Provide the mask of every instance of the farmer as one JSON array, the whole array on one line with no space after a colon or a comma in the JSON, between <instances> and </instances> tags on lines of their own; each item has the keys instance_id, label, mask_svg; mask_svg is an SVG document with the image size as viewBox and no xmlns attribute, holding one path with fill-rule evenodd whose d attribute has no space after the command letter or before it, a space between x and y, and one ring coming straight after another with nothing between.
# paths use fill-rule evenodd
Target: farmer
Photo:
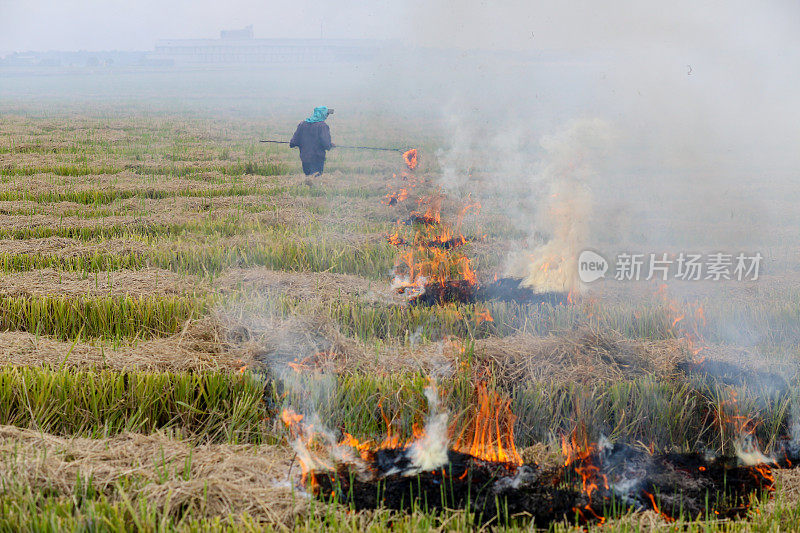
<instances>
[{"instance_id":1,"label":"farmer","mask_svg":"<svg viewBox=\"0 0 800 533\"><path fill-rule=\"evenodd\" d=\"M312 115L299 124L289 144L290 148L298 147L300 151L300 156L304 173L308 176L322 174L326 156L326 151L334 147L331 138L329 126L325 122L326 118L335 111L324 106L315 107Z\"/></svg>"}]
</instances>

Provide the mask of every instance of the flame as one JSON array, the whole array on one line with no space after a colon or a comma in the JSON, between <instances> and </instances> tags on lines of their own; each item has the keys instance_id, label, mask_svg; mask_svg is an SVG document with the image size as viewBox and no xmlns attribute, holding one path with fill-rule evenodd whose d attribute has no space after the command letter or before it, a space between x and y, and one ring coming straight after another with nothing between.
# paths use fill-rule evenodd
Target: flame
<instances>
[{"instance_id":1,"label":"flame","mask_svg":"<svg viewBox=\"0 0 800 533\"><path fill-rule=\"evenodd\" d=\"M405 163L410 170L415 169L418 163L417 158L417 148L413 148L403 153L403 158Z\"/></svg>"},{"instance_id":2,"label":"flame","mask_svg":"<svg viewBox=\"0 0 800 533\"><path fill-rule=\"evenodd\" d=\"M662 511L656 502L654 495L646 491L643 491L645 496L647 497L652 506L653 510L657 513L668 522L673 522L674 520L673 518Z\"/></svg>"},{"instance_id":3,"label":"flame","mask_svg":"<svg viewBox=\"0 0 800 533\"><path fill-rule=\"evenodd\" d=\"M339 446L344 446L352 448L358 451L359 455L364 461L368 461L371 457L371 442L369 441L361 442L350 434L345 432L343 440L339 444Z\"/></svg>"},{"instance_id":4,"label":"flame","mask_svg":"<svg viewBox=\"0 0 800 533\"><path fill-rule=\"evenodd\" d=\"M767 464L762 463L755 465L754 464L753 469L760 475L755 477L759 482L763 484L768 492L771 492L775 490L774 484L775 478L770 467Z\"/></svg>"},{"instance_id":5,"label":"flame","mask_svg":"<svg viewBox=\"0 0 800 533\"><path fill-rule=\"evenodd\" d=\"M418 198L417 203L421 206L427 206L424 214L417 212L413 212L412 215L416 220L426 225L436 225L441 223L441 210L443 201L445 197L441 192L435 194Z\"/></svg>"},{"instance_id":6,"label":"flame","mask_svg":"<svg viewBox=\"0 0 800 533\"><path fill-rule=\"evenodd\" d=\"M457 249L469 242L460 232L462 221L468 211L480 209L480 202L473 201L469 195L466 202L459 211L455 228L448 224L442 223L442 207L445 196L440 190L435 193L417 198L417 205L425 210L412 211L405 221L399 220L394 232L386 238L389 243L396 246L408 245L409 249L400 253L395 263L392 287L397 293L405 295L411 300L424 294L430 285L437 285L438 294L451 294L446 291L469 291L469 287L477 286L477 277L467 257ZM393 205L408 198L409 189L405 188L395 192L391 192L381 201L385 205ZM402 224L411 224L414 235L410 240L403 238L399 232ZM405 153L404 157L411 168L416 166L417 150L413 149ZM413 188L419 183L413 175L403 174L409 181L408 188Z\"/></svg>"},{"instance_id":7,"label":"flame","mask_svg":"<svg viewBox=\"0 0 800 533\"><path fill-rule=\"evenodd\" d=\"M393 245L398 246L405 244L406 244L406 241L399 234L399 230L395 230L387 239L388 242Z\"/></svg>"},{"instance_id":8,"label":"flame","mask_svg":"<svg viewBox=\"0 0 800 533\"><path fill-rule=\"evenodd\" d=\"M489 391L485 383L479 382L476 387L477 399L476 413L470 427L465 429L456 441L455 449L486 461L505 463L511 465L522 465L522 460L516 449L514 441L514 423L516 419L510 408L511 400L500 396L496 391Z\"/></svg>"},{"instance_id":9,"label":"flame","mask_svg":"<svg viewBox=\"0 0 800 533\"><path fill-rule=\"evenodd\" d=\"M697 357L705 348L705 343L702 331L706 325L706 319L704 309L700 302L690 302L682 304L668 295L667 284L661 284L656 291L656 295L662 299L668 311L668 318L671 322L671 328L677 329L680 336L685 340L688 351L693 357L696 364L701 364L705 357Z\"/></svg>"},{"instance_id":10,"label":"flame","mask_svg":"<svg viewBox=\"0 0 800 533\"><path fill-rule=\"evenodd\" d=\"M291 430L298 430L299 426L305 416L297 413L290 409L284 409L281 414L281 418L285 425Z\"/></svg>"},{"instance_id":11,"label":"flame","mask_svg":"<svg viewBox=\"0 0 800 533\"><path fill-rule=\"evenodd\" d=\"M466 239L460 235L453 237L450 227L442 226L437 228L425 227L418 229L414 239L415 247L400 254L395 263L395 278L393 286L399 293L407 295L410 291L412 297L422 293L427 283L438 283L444 285L450 282L462 280L469 285L477 285L477 276L471 266L469 258L454 251L461 244L466 243ZM424 217L432 219L439 219L438 209L429 208ZM399 237L398 231L388 238L391 243L396 243Z\"/></svg>"},{"instance_id":12,"label":"flame","mask_svg":"<svg viewBox=\"0 0 800 533\"><path fill-rule=\"evenodd\" d=\"M459 268L463 277L463 279L473 285L477 284L477 277L475 273L470 266L470 260L465 256L459 260Z\"/></svg>"},{"instance_id":13,"label":"flame","mask_svg":"<svg viewBox=\"0 0 800 533\"><path fill-rule=\"evenodd\" d=\"M442 477L450 475L443 467L449 460L448 450L456 450L484 461L497 463L512 471L523 462L515 447L513 426L516 418L510 410L511 400L488 388L483 380L476 385L477 402L474 415L451 448L453 427L448 425L448 413L439 411L439 398L434 382L427 387L425 393L428 400L429 412L424 428L419 424L412 424L412 438L403 439L395 429L394 420L387 415L382 402L377 403L386 428L385 438L378 444L370 440L361 441L349 433L343 433L342 439L336 444L324 433L315 433L313 426L305 424L305 416L290 409L283 409L281 419L288 429L302 469L302 481L316 494L321 490L314 473L337 471L336 464L354 464L365 470L376 458L376 452L383 449L404 450L411 463L402 471L403 475L412 475L421 472L441 472ZM464 479L467 474L460 474L459 479Z\"/></svg>"},{"instance_id":14,"label":"flame","mask_svg":"<svg viewBox=\"0 0 800 533\"><path fill-rule=\"evenodd\" d=\"M582 490L586 495L590 502L586 509L592 511L590 506L593 494L599 490L601 486L608 491L609 488L607 476L603 473L598 465L594 464L593 456L597 450L596 443L589 443L579 444L575 432L572 436L569 440L565 437L562 437L562 452L565 458L564 466L567 467L573 465L575 472L581 476Z\"/></svg>"},{"instance_id":15,"label":"flame","mask_svg":"<svg viewBox=\"0 0 800 533\"><path fill-rule=\"evenodd\" d=\"M480 323L484 322L493 322L493 318L488 309L484 309L483 311L477 312L475 313L476 325L482 324Z\"/></svg>"},{"instance_id":16,"label":"flame","mask_svg":"<svg viewBox=\"0 0 800 533\"><path fill-rule=\"evenodd\" d=\"M735 435L734 446L735 452L740 464L752 467L760 474L756 478L771 487L774 480L770 469L767 465L776 464L776 459L765 455L760 450L760 446L755 433L762 420L755 416L746 416L740 414L737 394L735 390L729 391L730 399L721 402L717 414L719 427L724 430L727 426L731 428L731 432Z\"/></svg>"},{"instance_id":17,"label":"flame","mask_svg":"<svg viewBox=\"0 0 800 533\"><path fill-rule=\"evenodd\" d=\"M408 198L409 194L407 189L403 188L398 191L391 191L385 195L384 199L380 201L383 205L387 205L392 206L404 201Z\"/></svg>"},{"instance_id":18,"label":"flame","mask_svg":"<svg viewBox=\"0 0 800 533\"><path fill-rule=\"evenodd\" d=\"M337 356L336 352L330 351L321 351L311 355L309 355L300 359L296 358L292 361L286 363L291 369L297 373L301 373L305 371L318 370L328 361Z\"/></svg>"},{"instance_id":19,"label":"flame","mask_svg":"<svg viewBox=\"0 0 800 533\"><path fill-rule=\"evenodd\" d=\"M293 440L292 444L297 454L301 468L301 482L310 486L312 492L316 493L319 486L314 473L316 469L325 466L326 469L331 469L312 454L309 448L312 444L314 437L313 425L305 426L303 423L304 415L297 413L291 409L284 409L281 414L281 419L288 429Z\"/></svg>"},{"instance_id":20,"label":"flame","mask_svg":"<svg viewBox=\"0 0 800 533\"><path fill-rule=\"evenodd\" d=\"M379 401L379 410L386 427L386 435L380 443L369 440L361 441L349 433L343 433L343 437L331 450L345 448L352 451L338 456L358 458L365 462L374 461L376 451L384 449L398 449L407 450L415 463L407 473L433 470L447 461L447 451L450 447L452 428L447 426L447 413L438 413L438 397L433 386L425 390L432 409L425 426L413 424L411 438L403 439L396 430L392 419L388 415ZM474 415L451 449L467 453L481 460L499 463L510 469L522 464L522 460L515 447L513 427L516 418L510 410L511 400L487 388L486 384L482 382L476 386L477 403ZM286 408L281 414L281 418L292 436L303 470L304 481L311 473L311 482L314 487L313 471L320 466L328 470L334 469L309 451L314 440L313 426L304 426L304 416Z\"/></svg>"},{"instance_id":21,"label":"flame","mask_svg":"<svg viewBox=\"0 0 800 533\"><path fill-rule=\"evenodd\" d=\"M565 177L565 181L551 184L554 189L563 189L564 194L554 194L541 213L539 224L542 228L551 230L552 236L549 241L536 247L529 256L529 260L513 267L514 273L523 275L522 286L530 288L538 292L572 292L579 295L584 288L578 275L578 259L580 252L584 249L589 227L591 208L591 196L588 189L582 184Z\"/></svg>"}]
</instances>

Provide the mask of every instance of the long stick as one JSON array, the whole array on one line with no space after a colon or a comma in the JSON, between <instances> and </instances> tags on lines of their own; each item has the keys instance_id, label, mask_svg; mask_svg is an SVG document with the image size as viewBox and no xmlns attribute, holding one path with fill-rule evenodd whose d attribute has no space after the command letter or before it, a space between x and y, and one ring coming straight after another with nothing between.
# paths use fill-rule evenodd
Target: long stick
<instances>
[{"instance_id":1,"label":"long stick","mask_svg":"<svg viewBox=\"0 0 800 533\"><path fill-rule=\"evenodd\" d=\"M360 146L340 145L335 145L334 148L343 148L360 149L373 150L390 151L403 152L406 150L395 148L373 147Z\"/></svg>"},{"instance_id":2,"label":"long stick","mask_svg":"<svg viewBox=\"0 0 800 533\"><path fill-rule=\"evenodd\" d=\"M335 145L334 148L342 148L359 149L372 150L389 151L404 152L404 149L395 148L373 147L362 146L344 145ZM267 140L261 140L258 142L266 143L289 144L289 141Z\"/></svg>"}]
</instances>

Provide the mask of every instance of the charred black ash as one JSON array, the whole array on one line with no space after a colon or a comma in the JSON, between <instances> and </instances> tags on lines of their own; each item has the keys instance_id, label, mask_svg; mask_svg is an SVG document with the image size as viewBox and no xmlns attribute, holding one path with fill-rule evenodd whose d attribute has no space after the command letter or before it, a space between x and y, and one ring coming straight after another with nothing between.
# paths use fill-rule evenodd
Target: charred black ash
<instances>
[{"instance_id":1,"label":"charred black ash","mask_svg":"<svg viewBox=\"0 0 800 533\"><path fill-rule=\"evenodd\" d=\"M425 214L415 212L410 214L408 218L405 219L404 224L409 225L419 224L427 226L436 226L440 224L440 221L433 217Z\"/></svg>"},{"instance_id":2,"label":"charred black ash","mask_svg":"<svg viewBox=\"0 0 800 533\"><path fill-rule=\"evenodd\" d=\"M747 511L751 497L774 489L774 476L770 465L741 465L738 458L729 456L710 457L700 453L672 453L652 455L645 451L625 445L618 444L597 452L589 460L601 466L607 486L600 486L598 494L607 506L614 498L637 510L652 509L671 519L682 517L689 519L713 515L723 518L742 517ZM598 502L594 498L592 504L593 509Z\"/></svg>"},{"instance_id":3,"label":"charred black ash","mask_svg":"<svg viewBox=\"0 0 800 533\"><path fill-rule=\"evenodd\" d=\"M445 282L435 282L424 284L424 292L409 301L414 305L422 305L426 306L441 305L449 303L473 303L477 300L476 295L478 289L475 284L467 280L460 280L452 279Z\"/></svg>"},{"instance_id":4,"label":"charred black ash","mask_svg":"<svg viewBox=\"0 0 800 533\"><path fill-rule=\"evenodd\" d=\"M426 248L437 248L445 250L453 249L465 245L473 239L461 236L457 236L446 240L431 240L420 243L420 245Z\"/></svg>"},{"instance_id":5,"label":"charred black ash","mask_svg":"<svg viewBox=\"0 0 800 533\"><path fill-rule=\"evenodd\" d=\"M451 303L474 303L478 301L488 301L493 300L535 305L546 304L553 305L565 305L569 303L568 293L558 292L536 292L528 288L519 286L520 279L510 278L502 278L485 285L478 286L466 280L449 280L445 283L435 282L425 284L423 293L411 299L411 304L430 306Z\"/></svg>"},{"instance_id":6,"label":"charred black ash","mask_svg":"<svg viewBox=\"0 0 800 533\"><path fill-rule=\"evenodd\" d=\"M741 517L746 513L752 496L774 490L773 470L767 465L744 466L733 456L710 457L699 453L651 454L640 449L620 444L602 448L571 462L566 466L543 468L535 464L520 465L485 461L465 453L450 450L447 465L430 472L414 472L407 448L385 449L373 452L365 472L342 463L335 472L315 472L316 494L320 497L336 496L338 501L351 504L357 510L385 507L397 510L410 510L420 505L430 510L469 509L481 524L506 516L532 521L542 528L562 520L584 523L606 519L611 509L622 514L630 510L655 510L667 519L692 519L709 515L721 518Z\"/></svg>"},{"instance_id":7,"label":"charred black ash","mask_svg":"<svg viewBox=\"0 0 800 533\"><path fill-rule=\"evenodd\" d=\"M518 278L500 278L492 282L481 286L477 296L479 300L494 300L527 304L535 304L566 305L569 301L568 293L564 292L537 292L529 288L520 286L522 280Z\"/></svg>"},{"instance_id":8,"label":"charred black ash","mask_svg":"<svg viewBox=\"0 0 800 533\"><path fill-rule=\"evenodd\" d=\"M374 462L370 466L370 476L352 470L342 464L338 471L314 474L319 487L319 495L329 496L336 495L340 501L350 503L356 510L373 509L381 506L397 510L410 510L417 506L424 506L431 510L469 508L481 522L487 522L506 512L517 514L535 509L536 521L544 525L572 514L571 509L581 496L576 491L559 487L559 478L552 472L542 472L537 465L518 465L483 461L468 454L450 450L448 464L434 471L406 475L410 462L403 448L376 451Z\"/></svg>"},{"instance_id":9,"label":"charred black ash","mask_svg":"<svg viewBox=\"0 0 800 533\"><path fill-rule=\"evenodd\" d=\"M757 391L763 396L767 395L774 396L787 394L789 390L789 384L783 376L777 373L750 369L730 362L706 358L699 360L688 360L678 364L678 369L689 375L693 375L708 380L712 380L727 385L739 387L744 386Z\"/></svg>"}]
</instances>

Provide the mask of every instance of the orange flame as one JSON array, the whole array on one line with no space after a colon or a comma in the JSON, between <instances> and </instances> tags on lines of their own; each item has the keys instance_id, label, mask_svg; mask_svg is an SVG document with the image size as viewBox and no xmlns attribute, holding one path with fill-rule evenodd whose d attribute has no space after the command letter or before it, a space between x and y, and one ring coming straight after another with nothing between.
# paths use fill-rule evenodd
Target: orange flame
<instances>
[{"instance_id":1,"label":"orange flame","mask_svg":"<svg viewBox=\"0 0 800 533\"><path fill-rule=\"evenodd\" d=\"M290 409L284 409L281 414L281 419L288 429L293 439L300 439L305 437L306 445L310 445L313 438L313 426L304 427L303 421L304 415L297 413ZM301 472L302 470L301 482L304 484L308 483L314 493L318 488L318 483L309 463L300 458Z\"/></svg>"},{"instance_id":2,"label":"orange flame","mask_svg":"<svg viewBox=\"0 0 800 533\"><path fill-rule=\"evenodd\" d=\"M452 449L472 455L482 460L520 466L523 462L515 447L513 427L516 418L510 410L511 400L503 397L495 391L489 391L482 381L476 388L478 401L474 418L464 429ZM379 404L380 412L386 426L386 436L380 444L376 444L371 441L361 441L346 432L340 445L348 446L356 450L364 460L368 460L376 450L393 448L405 448L425 436L424 428L417 424L412 425L413 438L403 440L394 429L392 421L386 414L380 401Z\"/></svg>"},{"instance_id":3,"label":"orange flame","mask_svg":"<svg viewBox=\"0 0 800 533\"><path fill-rule=\"evenodd\" d=\"M580 446L574 433L572 437L569 441L566 437L562 437L562 452L565 457L565 466L574 465L575 472L581 476L583 491L591 502L592 496L602 485L605 490L609 488L608 481L606 475L602 473L599 466L595 465L592 458L597 449L594 443L586 443Z\"/></svg>"},{"instance_id":4,"label":"orange flame","mask_svg":"<svg viewBox=\"0 0 800 533\"><path fill-rule=\"evenodd\" d=\"M284 423L291 431L295 431L300 429L300 425L304 417L304 415L296 413L296 412L290 409L284 409L281 414L281 418Z\"/></svg>"},{"instance_id":5,"label":"orange flame","mask_svg":"<svg viewBox=\"0 0 800 533\"><path fill-rule=\"evenodd\" d=\"M493 322L493 318L490 313L488 309L475 313L476 324L480 324L483 322Z\"/></svg>"},{"instance_id":6,"label":"orange flame","mask_svg":"<svg viewBox=\"0 0 800 533\"><path fill-rule=\"evenodd\" d=\"M516 418L511 411L510 406L511 400L502 396L495 391L489 391L485 383L481 381L476 388L478 400L474 417L462 432L453 449L473 456L484 461L496 462L511 470L522 464L522 460L515 447L513 426ZM318 441L312 427L304 424L304 416L290 409L284 409L281 414L281 418L300 450L298 454L302 469L302 482L309 484L313 492L320 490L315 475L315 470L321 466L327 470L332 469L333 465L317 454L323 441ZM371 440L361 441L349 433L344 433L343 437L336 447L348 447L364 461L369 462L375 460L375 452L382 449L407 449L426 436L424 428L416 423L412 425L413 438L403 439L395 429L393 422L385 412L382 403L378 402L380 412L386 426L386 436L378 445ZM447 475L443 469L442 475Z\"/></svg>"},{"instance_id":7,"label":"orange flame","mask_svg":"<svg viewBox=\"0 0 800 533\"><path fill-rule=\"evenodd\" d=\"M387 239L389 243L393 245L398 246L405 244L406 242L399 234L399 230L394 230L396 231L387 238Z\"/></svg>"},{"instance_id":8,"label":"orange flame","mask_svg":"<svg viewBox=\"0 0 800 533\"><path fill-rule=\"evenodd\" d=\"M442 223L442 206L445 196L440 190L430 195L418 197L417 204L426 209L412 212L406 220L398 220L398 226L392 234L387 237L389 243L396 246L413 245L413 248L401 253L395 263L393 287L397 292L415 298L424 292L427 286L434 283L445 286L454 282L459 288L464 281L468 287L477 285L477 277L470 264L469 259L460 252L453 251L468 243L467 239L460 233L460 226L464 216L468 211L480 209L480 203L467 198L467 202L459 211L455 232L449 225ZM393 205L406 199L409 195L408 188L386 194L382 204ZM410 222L415 233L413 239L407 240L401 236L399 226ZM417 161L417 150L413 149L405 152L404 157L410 168L416 167ZM403 177L409 180L409 188L415 187L419 181L414 176L403 173Z\"/></svg>"},{"instance_id":9,"label":"orange flame","mask_svg":"<svg viewBox=\"0 0 800 533\"><path fill-rule=\"evenodd\" d=\"M663 512L662 511L656 502L654 495L648 492L644 491L645 496L647 497L651 504L654 511L667 521L670 522L675 521L672 517Z\"/></svg>"},{"instance_id":10,"label":"orange flame","mask_svg":"<svg viewBox=\"0 0 800 533\"><path fill-rule=\"evenodd\" d=\"M700 302L682 304L667 295L667 284L661 284L656 291L656 295L661 297L668 311L668 317L671 321L671 328L676 329L685 341L689 352L695 357L705 348L705 344L702 330L706 325L706 320L703 306ZM695 358L695 363L702 363L704 358Z\"/></svg>"},{"instance_id":11,"label":"orange flame","mask_svg":"<svg viewBox=\"0 0 800 533\"><path fill-rule=\"evenodd\" d=\"M387 205L391 206L404 201L408 198L409 194L407 189L403 188L398 191L395 191L387 193L384 198L381 202L383 205Z\"/></svg>"},{"instance_id":12,"label":"orange flame","mask_svg":"<svg viewBox=\"0 0 800 533\"><path fill-rule=\"evenodd\" d=\"M510 408L511 400L500 396L496 391L489 391L485 383L479 382L476 388L478 402L475 416L470 426L465 429L456 441L454 449L486 461L506 463L520 466L523 462L515 447L514 438L514 423L516 419Z\"/></svg>"},{"instance_id":13,"label":"orange flame","mask_svg":"<svg viewBox=\"0 0 800 533\"><path fill-rule=\"evenodd\" d=\"M417 148L413 148L403 153L403 158L405 163L410 170L412 170L416 168L418 162L417 159Z\"/></svg>"},{"instance_id":14,"label":"orange flame","mask_svg":"<svg viewBox=\"0 0 800 533\"><path fill-rule=\"evenodd\" d=\"M427 206L426 210L424 214L417 212L411 213L419 219L423 220L425 224L432 225L441 223L441 211L442 205L445 195L440 192L435 194L418 198L417 203L421 206Z\"/></svg>"}]
</instances>

